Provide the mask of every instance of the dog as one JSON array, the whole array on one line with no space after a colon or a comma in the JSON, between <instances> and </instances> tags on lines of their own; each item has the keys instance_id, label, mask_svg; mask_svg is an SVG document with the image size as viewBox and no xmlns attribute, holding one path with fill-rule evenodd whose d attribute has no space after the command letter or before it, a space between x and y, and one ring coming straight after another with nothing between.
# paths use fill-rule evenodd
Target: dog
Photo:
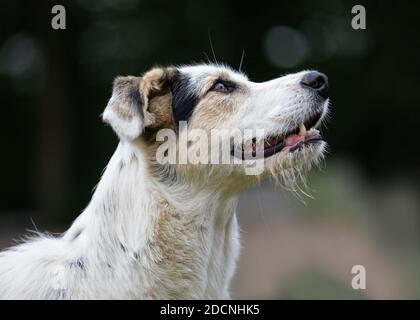
<instances>
[{"instance_id":1,"label":"dog","mask_svg":"<svg viewBox=\"0 0 420 320\"><path fill-rule=\"evenodd\" d=\"M0 253L0 299L230 299L229 285L234 273L240 250L239 229L235 211L240 193L258 183L264 177L275 177L276 181L294 188L305 171L322 159L326 148L326 143L317 129L329 109L329 86L327 76L316 71L305 71L284 76L262 83L251 82L246 75L223 65L212 64L172 67L155 67L141 76L120 76L115 79L111 97L102 116L119 137L119 144L108 164L88 206L63 235L56 237L41 234ZM244 164L182 164L157 162L156 152L164 142L156 138L163 129L172 130L180 140L186 132L178 125L185 121L190 129L199 129L209 133L215 129L265 129L263 138L251 138L240 144L232 144L230 158L241 158L256 154L256 143L263 146L264 171L258 175L246 175Z\"/></svg>"}]
</instances>

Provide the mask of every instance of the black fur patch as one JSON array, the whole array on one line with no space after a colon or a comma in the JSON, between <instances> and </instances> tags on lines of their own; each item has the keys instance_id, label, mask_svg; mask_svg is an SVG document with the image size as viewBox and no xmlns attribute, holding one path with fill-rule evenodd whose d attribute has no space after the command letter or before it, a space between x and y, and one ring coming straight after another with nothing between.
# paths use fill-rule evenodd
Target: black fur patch
<instances>
[{"instance_id":1,"label":"black fur patch","mask_svg":"<svg viewBox=\"0 0 420 320\"><path fill-rule=\"evenodd\" d=\"M83 258L78 258L78 259L71 261L69 265L71 269L72 268L77 268L83 270L85 270L85 262Z\"/></svg>"},{"instance_id":2,"label":"black fur patch","mask_svg":"<svg viewBox=\"0 0 420 320\"><path fill-rule=\"evenodd\" d=\"M47 291L46 298L52 300L63 300L68 299L67 289L59 289L49 288Z\"/></svg>"},{"instance_id":3,"label":"black fur patch","mask_svg":"<svg viewBox=\"0 0 420 320\"><path fill-rule=\"evenodd\" d=\"M130 99L131 99L133 103L138 109L139 112L142 119L144 118L144 114L142 106L142 100L140 96L140 92L138 86L133 86L135 87L131 87L129 93L128 92L129 98Z\"/></svg>"},{"instance_id":4,"label":"black fur patch","mask_svg":"<svg viewBox=\"0 0 420 320\"><path fill-rule=\"evenodd\" d=\"M82 233L83 231L83 229L79 229L72 235L71 240L72 241L76 240Z\"/></svg>"},{"instance_id":5,"label":"black fur patch","mask_svg":"<svg viewBox=\"0 0 420 320\"><path fill-rule=\"evenodd\" d=\"M188 121L192 114L195 108L198 103L198 97L191 91L190 84L190 79L185 75L181 74L177 74L171 81L172 103L172 107L173 117L175 122L175 126L178 128L180 121Z\"/></svg>"},{"instance_id":6,"label":"black fur patch","mask_svg":"<svg viewBox=\"0 0 420 320\"><path fill-rule=\"evenodd\" d=\"M107 214L109 211L108 207L108 203L103 202L103 204L102 202L99 208L101 209L96 208L98 209L96 209L97 214Z\"/></svg>"},{"instance_id":7,"label":"black fur patch","mask_svg":"<svg viewBox=\"0 0 420 320\"><path fill-rule=\"evenodd\" d=\"M137 162L137 160L138 160L136 155L133 151L133 153L131 153L130 160L130 162L135 163L133 162Z\"/></svg>"},{"instance_id":8,"label":"black fur patch","mask_svg":"<svg viewBox=\"0 0 420 320\"><path fill-rule=\"evenodd\" d=\"M121 243L120 242L120 247L123 252L126 253L127 252L127 248Z\"/></svg>"}]
</instances>

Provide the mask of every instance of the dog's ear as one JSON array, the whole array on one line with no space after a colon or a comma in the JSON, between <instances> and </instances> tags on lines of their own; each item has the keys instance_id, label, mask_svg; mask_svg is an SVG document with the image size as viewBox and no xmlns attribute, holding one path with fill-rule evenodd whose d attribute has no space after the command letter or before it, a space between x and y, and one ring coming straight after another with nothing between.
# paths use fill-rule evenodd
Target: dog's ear
<instances>
[{"instance_id":1,"label":"dog's ear","mask_svg":"<svg viewBox=\"0 0 420 320\"><path fill-rule=\"evenodd\" d=\"M124 139L133 140L140 136L144 128L144 117L140 92L140 86L141 78L139 77L128 76L124 77L117 77L114 81L112 95L107 105L103 114L103 120L110 125L120 138Z\"/></svg>"},{"instance_id":2,"label":"dog's ear","mask_svg":"<svg viewBox=\"0 0 420 320\"><path fill-rule=\"evenodd\" d=\"M148 72L142 77L127 76L123 77L117 77L114 81L112 95L103 114L103 121L110 124L119 137L126 140L134 140L140 136L147 127L156 129L172 122L171 103L171 94L169 86L170 80L174 73L174 69L169 69L155 68Z\"/></svg>"}]
</instances>

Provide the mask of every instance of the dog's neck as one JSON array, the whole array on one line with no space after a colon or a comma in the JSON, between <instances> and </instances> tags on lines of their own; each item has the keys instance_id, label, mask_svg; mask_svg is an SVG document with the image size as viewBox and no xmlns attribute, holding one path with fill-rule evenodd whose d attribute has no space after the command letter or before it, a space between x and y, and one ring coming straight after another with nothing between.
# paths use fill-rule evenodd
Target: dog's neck
<instances>
[{"instance_id":1,"label":"dog's neck","mask_svg":"<svg viewBox=\"0 0 420 320\"><path fill-rule=\"evenodd\" d=\"M206 188L181 183L169 185L161 182L151 174L146 161L146 155L135 145L121 142L108 165L87 209L75 222L63 239L75 244L75 260L83 257L86 267L101 268L104 274L109 274L120 269L130 271L120 274L119 280L127 286L126 291L131 297L146 298L228 298L228 284L233 273L235 261L238 254L238 234L235 209L239 194L235 192L228 192L223 188L214 186Z\"/></svg>"}]
</instances>

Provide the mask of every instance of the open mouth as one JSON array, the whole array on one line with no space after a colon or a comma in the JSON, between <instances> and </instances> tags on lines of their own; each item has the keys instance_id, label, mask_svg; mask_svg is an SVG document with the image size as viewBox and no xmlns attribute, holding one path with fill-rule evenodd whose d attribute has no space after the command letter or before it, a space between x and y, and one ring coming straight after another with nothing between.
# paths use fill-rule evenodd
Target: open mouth
<instances>
[{"instance_id":1,"label":"open mouth","mask_svg":"<svg viewBox=\"0 0 420 320\"><path fill-rule=\"evenodd\" d=\"M264 139L264 143L263 152L264 158L270 157L280 152L285 151L292 153L301 149L306 145L323 141L323 139L319 131L314 128L322 116L322 113L316 113L303 123L288 132L279 136L270 136ZM257 144L255 137L250 144L244 145L243 143L239 151L243 160L252 158L255 159L257 155ZM232 149L232 155L235 155L235 151ZM260 149L263 145L258 146Z\"/></svg>"}]
</instances>

